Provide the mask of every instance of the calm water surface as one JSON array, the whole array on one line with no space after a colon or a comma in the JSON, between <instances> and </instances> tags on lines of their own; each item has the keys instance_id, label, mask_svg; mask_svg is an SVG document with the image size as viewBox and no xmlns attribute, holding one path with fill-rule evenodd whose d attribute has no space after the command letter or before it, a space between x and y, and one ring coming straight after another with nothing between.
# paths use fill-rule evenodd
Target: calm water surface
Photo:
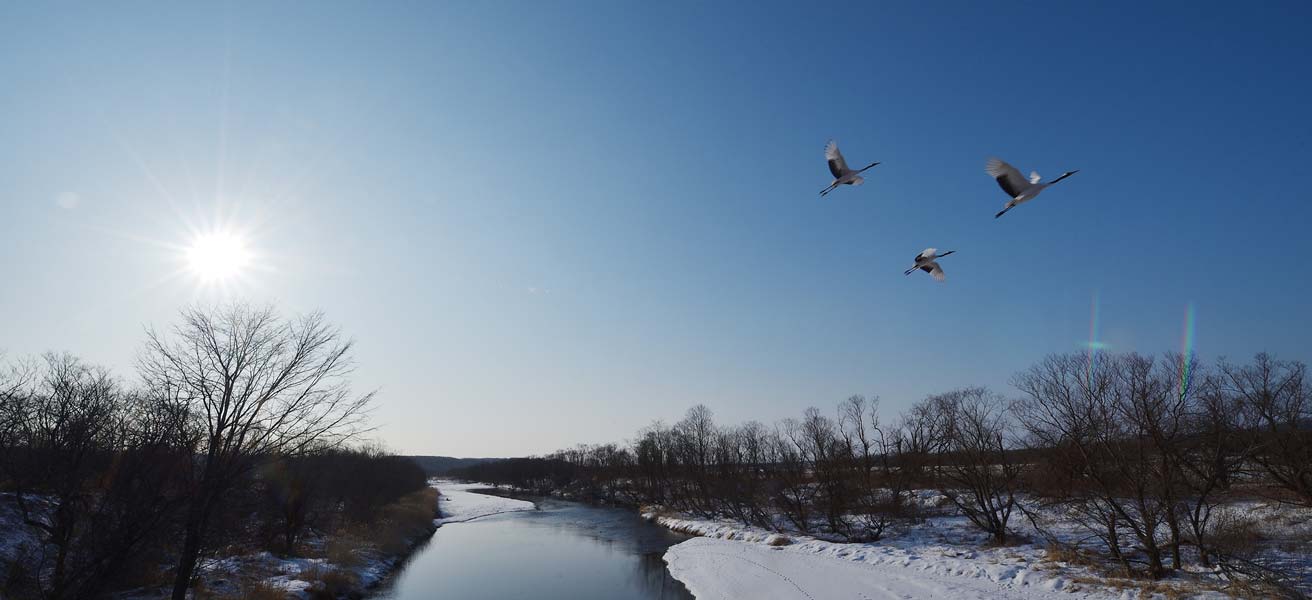
<instances>
[{"instance_id":1,"label":"calm water surface","mask_svg":"<svg viewBox=\"0 0 1312 600\"><path fill-rule=\"evenodd\" d=\"M464 523L445 524L382 589L376 597L397 600L457 599L462 600L592 600L632 599L653 600L687 600L693 598L679 582L670 576L662 559L665 549L688 538L641 520L633 510L589 506L576 503L534 498L540 510L500 514Z\"/></svg>"}]
</instances>

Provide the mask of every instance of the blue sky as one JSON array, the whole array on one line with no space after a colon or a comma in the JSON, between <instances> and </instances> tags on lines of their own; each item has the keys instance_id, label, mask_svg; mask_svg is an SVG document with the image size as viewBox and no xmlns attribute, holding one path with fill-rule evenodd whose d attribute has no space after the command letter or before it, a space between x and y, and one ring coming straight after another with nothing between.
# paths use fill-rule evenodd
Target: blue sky
<instances>
[{"instance_id":1,"label":"blue sky","mask_svg":"<svg viewBox=\"0 0 1312 600\"><path fill-rule=\"evenodd\" d=\"M0 182L0 346L11 356L65 349L130 375L144 327L166 325L186 303L237 297L277 304L288 312L321 309L358 341L356 386L379 389L378 435L399 452L506 456L624 438L654 419L675 420L692 404L705 403L725 422L793 416L812 405L828 409L851 393L879 395L888 416L926 394L977 383L1010 393L1009 376L1050 352L1080 351L1089 337L1091 298L1099 297L1100 340L1116 351L1179 351L1185 306L1195 306L1199 354L1243 358L1262 350L1308 360L1312 199L1305 183L1312 131L1307 110L1312 60L1309 3L1218 4L924 3L805 6L774 3L493 2L174 5L7 5L0 9ZM178 272L196 228L238 230L256 256L250 269L224 292ZM1005 199L982 166L993 154L1047 177L1082 170L1034 202L993 220ZM816 197L829 180L821 151L834 137L853 164L881 160L863 185ZM900 273L927 245L959 252L943 260L947 283Z\"/></svg>"}]
</instances>

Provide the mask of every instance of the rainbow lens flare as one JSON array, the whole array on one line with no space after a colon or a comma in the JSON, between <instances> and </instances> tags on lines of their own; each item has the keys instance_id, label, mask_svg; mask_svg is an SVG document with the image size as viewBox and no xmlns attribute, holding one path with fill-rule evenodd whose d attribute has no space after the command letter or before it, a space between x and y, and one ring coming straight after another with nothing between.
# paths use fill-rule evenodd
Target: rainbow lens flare
<instances>
[{"instance_id":1,"label":"rainbow lens flare","mask_svg":"<svg viewBox=\"0 0 1312 600\"><path fill-rule=\"evenodd\" d=\"M1194 304L1191 302L1186 304L1183 325L1181 348L1180 383L1179 392L1182 397L1189 388L1191 374L1191 366L1195 348L1196 313Z\"/></svg>"}]
</instances>

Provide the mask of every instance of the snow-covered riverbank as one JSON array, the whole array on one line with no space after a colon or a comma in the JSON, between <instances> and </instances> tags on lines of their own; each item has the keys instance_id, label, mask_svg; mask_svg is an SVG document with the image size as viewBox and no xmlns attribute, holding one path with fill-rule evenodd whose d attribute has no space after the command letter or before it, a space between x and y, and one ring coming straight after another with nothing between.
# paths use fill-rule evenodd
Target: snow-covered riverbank
<instances>
[{"instance_id":1,"label":"snow-covered riverbank","mask_svg":"<svg viewBox=\"0 0 1312 600\"><path fill-rule=\"evenodd\" d=\"M931 557L904 555L899 562L866 548L844 549L811 545L771 546L760 543L708 538L695 538L670 548L665 555L671 574L686 585L699 600L711 599L726 600L768 598L782 600L797 598L810 600L831 599L907 598L912 599L949 598L956 600L995 599L1100 598L1116 596L1100 593L1065 593L1053 588L1060 581L1039 576L1034 578L1039 585L1029 586L1027 579L1034 574L1020 564L987 564L971 565L959 559L940 564Z\"/></svg>"},{"instance_id":2,"label":"snow-covered riverbank","mask_svg":"<svg viewBox=\"0 0 1312 600\"><path fill-rule=\"evenodd\" d=\"M1066 563L1049 556L1045 548L1033 542L993 548L960 517L936 517L891 533L883 540L871 543L842 543L792 533L782 534L729 522L649 513L643 516L673 530L699 536L669 548L663 557L674 577L684 583L699 600L795 599L951 598L955 600L991 598L1037 600L1123 599L1168 597L1144 592L1144 581L1109 580L1085 566ZM1216 599L1229 597L1222 593L1193 587L1177 597ZM1034 534L1023 525L1017 525L1025 534Z\"/></svg>"},{"instance_id":3,"label":"snow-covered riverbank","mask_svg":"<svg viewBox=\"0 0 1312 600\"><path fill-rule=\"evenodd\" d=\"M842 543L793 533L780 533L723 520L689 518L671 513L648 512L643 516L673 530L701 537L671 547L664 556L673 576L683 582L699 599L776 598L1024 598L1028 599L1171 598L1210 599L1229 598L1221 572L1194 568L1182 570L1177 577L1156 581L1108 576L1110 569L1084 560L1068 563L1069 552L1050 553L1044 535L1027 519L1012 519L1017 543L996 548L961 515L939 513L916 524L903 524L889 531L884 539L870 543ZM1312 510L1264 500L1235 501L1216 509L1216 520L1248 519L1263 547L1263 562L1292 574L1291 585L1305 586L1312 563L1306 540L1312 538ZM1045 532L1066 546L1080 546L1085 532L1062 514L1044 510L1032 510ZM1265 589L1235 589L1242 597L1269 596ZM936 496L928 491L918 498L925 509L936 505Z\"/></svg>"},{"instance_id":4,"label":"snow-covered riverbank","mask_svg":"<svg viewBox=\"0 0 1312 600\"><path fill-rule=\"evenodd\" d=\"M699 599L729 600L767 597L776 599L865 598L1004 598L1027 599L1054 598L1115 598L1119 594L1075 583L1059 565L1042 561L1042 551L1029 546L988 549L968 548L936 542L933 538L940 533L930 525L925 533L909 532L890 540L873 543L841 543L800 536L789 536L720 522L653 516L659 523L678 531L702 536L671 547L664 556L673 576L684 583Z\"/></svg>"},{"instance_id":5,"label":"snow-covered riverbank","mask_svg":"<svg viewBox=\"0 0 1312 600\"><path fill-rule=\"evenodd\" d=\"M433 523L439 526L450 523L458 523L496 514L536 509L534 503L528 501L471 492L470 490L490 487L486 484L474 483L462 483L449 480L437 480L433 485L440 491L439 510L442 516Z\"/></svg>"}]
</instances>

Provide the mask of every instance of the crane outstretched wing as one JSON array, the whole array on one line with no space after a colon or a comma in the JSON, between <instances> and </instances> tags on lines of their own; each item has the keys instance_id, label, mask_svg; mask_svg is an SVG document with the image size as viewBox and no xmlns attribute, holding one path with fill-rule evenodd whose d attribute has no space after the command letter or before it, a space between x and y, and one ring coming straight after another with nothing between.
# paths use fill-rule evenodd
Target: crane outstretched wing
<instances>
[{"instance_id":1,"label":"crane outstretched wing","mask_svg":"<svg viewBox=\"0 0 1312 600\"><path fill-rule=\"evenodd\" d=\"M915 262L919 262L926 258L933 257L936 253L936 248L927 248L915 257Z\"/></svg>"},{"instance_id":2,"label":"crane outstretched wing","mask_svg":"<svg viewBox=\"0 0 1312 600\"><path fill-rule=\"evenodd\" d=\"M920 267L920 268L931 275L936 281L945 281L945 275L939 264L935 262L932 262Z\"/></svg>"},{"instance_id":3,"label":"crane outstretched wing","mask_svg":"<svg viewBox=\"0 0 1312 600\"><path fill-rule=\"evenodd\" d=\"M986 164L986 172L994 178L1002 189L1012 198L1019 196L1030 185L1017 169L1004 161L996 158L990 158Z\"/></svg>"},{"instance_id":4,"label":"crane outstretched wing","mask_svg":"<svg viewBox=\"0 0 1312 600\"><path fill-rule=\"evenodd\" d=\"M825 149L825 154L830 171L835 178L841 177L843 173L849 170L843 157L835 141L830 140Z\"/></svg>"}]
</instances>

